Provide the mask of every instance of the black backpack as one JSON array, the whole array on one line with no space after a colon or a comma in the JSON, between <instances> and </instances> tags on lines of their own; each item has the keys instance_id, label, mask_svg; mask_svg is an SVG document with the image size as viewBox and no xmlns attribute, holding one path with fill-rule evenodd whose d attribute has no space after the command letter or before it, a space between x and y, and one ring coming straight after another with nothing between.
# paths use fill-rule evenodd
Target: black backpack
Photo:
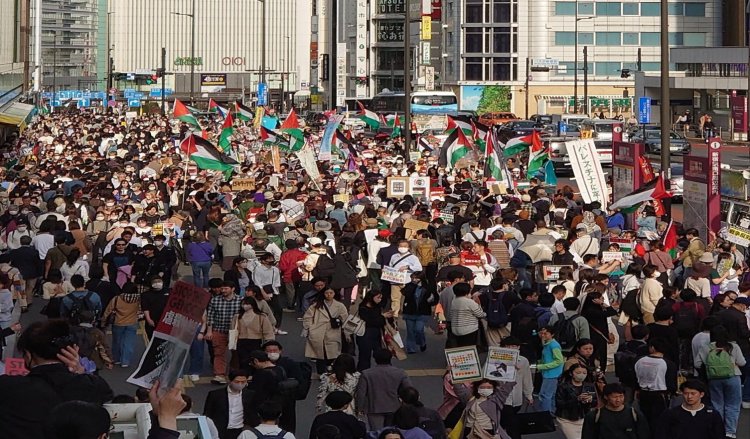
<instances>
[{"instance_id":1,"label":"black backpack","mask_svg":"<svg viewBox=\"0 0 750 439\"><path fill-rule=\"evenodd\" d=\"M674 326L678 333L679 337L684 338L692 338L700 329L700 320L698 315L697 308L700 305L694 302L683 302L678 304L678 309L673 318L674 320Z\"/></svg>"},{"instance_id":2,"label":"black backpack","mask_svg":"<svg viewBox=\"0 0 750 439\"><path fill-rule=\"evenodd\" d=\"M326 254L320 254L316 262L316 264L312 272L312 276L323 278L329 281L336 272L336 265L333 259Z\"/></svg>"},{"instance_id":3,"label":"black backpack","mask_svg":"<svg viewBox=\"0 0 750 439\"><path fill-rule=\"evenodd\" d=\"M625 386L633 387L637 385L637 379L635 371L635 364L639 358L637 352L629 350L624 346L622 350L617 351L614 355L615 375ZM641 343L645 345L645 341Z\"/></svg>"},{"instance_id":4,"label":"black backpack","mask_svg":"<svg viewBox=\"0 0 750 439\"><path fill-rule=\"evenodd\" d=\"M81 298L72 293L67 296L71 299L72 303L68 315L68 319L71 321L76 321L79 319L81 311L90 311L95 314L95 309L90 300L94 292L88 291L85 296ZM94 315L95 319L98 316Z\"/></svg>"},{"instance_id":5,"label":"black backpack","mask_svg":"<svg viewBox=\"0 0 750 439\"><path fill-rule=\"evenodd\" d=\"M556 339L560 345L562 351L569 351L574 347L578 340L575 328L573 321L582 316L576 314L570 317L566 318L563 313L557 313L558 320L555 325L556 333Z\"/></svg>"},{"instance_id":6,"label":"black backpack","mask_svg":"<svg viewBox=\"0 0 750 439\"><path fill-rule=\"evenodd\" d=\"M508 315L502 301L506 293L504 292L497 294L491 291L485 292L488 302L486 315L487 313L487 324L489 328L502 328L506 326L508 322Z\"/></svg>"},{"instance_id":7,"label":"black backpack","mask_svg":"<svg viewBox=\"0 0 750 439\"><path fill-rule=\"evenodd\" d=\"M264 434L262 433L254 427L251 427L250 430L256 437L258 439L280 439L284 437L285 436L287 432L282 429L281 429L279 433L275 434Z\"/></svg>"}]
</instances>

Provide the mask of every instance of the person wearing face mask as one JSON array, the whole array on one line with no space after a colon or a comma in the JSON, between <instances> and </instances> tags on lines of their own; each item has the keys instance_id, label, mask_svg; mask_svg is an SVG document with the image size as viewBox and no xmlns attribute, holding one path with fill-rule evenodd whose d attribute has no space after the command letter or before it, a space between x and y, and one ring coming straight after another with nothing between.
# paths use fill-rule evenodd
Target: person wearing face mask
<instances>
[{"instance_id":1,"label":"person wearing face mask","mask_svg":"<svg viewBox=\"0 0 750 439\"><path fill-rule=\"evenodd\" d=\"M247 369L236 369L229 372L229 382L227 387L210 391L207 396L204 405L204 415L213 421L219 433L220 439L236 439L242 431L250 415L252 408L251 402L252 394L247 388L250 375Z\"/></svg>"},{"instance_id":2,"label":"person wearing face mask","mask_svg":"<svg viewBox=\"0 0 750 439\"><path fill-rule=\"evenodd\" d=\"M8 250L12 250L17 249L21 247L21 237L28 236L33 239L36 235L34 231L30 230L29 223L24 220L25 219L20 219L17 224L15 230L11 231L7 236L7 242Z\"/></svg>"},{"instance_id":3,"label":"person wearing face mask","mask_svg":"<svg viewBox=\"0 0 750 439\"><path fill-rule=\"evenodd\" d=\"M141 295L141 309L144 313L145 325L145 329L149 339L153 338L153 333L158 322L165 309L168 300L169 290L164 288L164 284L162 280L159 276L153 276L148 279L150 288Z\"/></svg>"},{"instance_id":4,"label":"person wearing face mask","mask_svg":"<svg viewBox=\"0 0 750 439\"><path fill-rule=\"evenodd\" d=\"M275 333L279 335L285 335L288 333L280 329L283 313L280 298L281 274L279 270L275 265L275 258L271 253L261 256L259 263L256 263L252 271L252 280L254 284L260 286L264 289L270 288L273 292L268 302L273 312L276 323Z\"/></svg>"},{"instance_id":5,"label":"person wearing face mask","mask_svg":"<svg viewBox=\"0 0 750 439\"><path fill-rule=\"evenodd\" d=\"M568 368L563 376L563 380L558 387L556 393L556 415L558 425L567 439L580 439L582 432L583 420L587 413L597 406L598 400L595 386L587 381L588 373L586 368L582 365L574 364Z\"/></svg>"},{"instance_id":6,"label":"person wearing face mask","mask_svg":"<svg viewBox=\"0 0 750 439\"><path fill-rule=\"evenodd\" d=\"M238 330L237 353L240 365L244 367L250 364L252 352L261 348L262 340L274 340L275 333L273 325L266 314L261 311L255 298L251 297L246 297L242 299L240 312L234 319L233 327Z\"/></svg>"},{"instance_id":7,"label":"person wearing face mask","mask_svg":"<svg viewBox=\"0 0 750 439\"><path fill-rule=\"evenodd\" d=\"M659 301L663 296L662 292L663 286L658 280L660 274L656 266L651 264L649 264L643 267L643 273L644 281L641 288L640 297L640 305L643 316L643 323L648 324L654 322L654 312Z\"/></svg>"},{"instance_id":8,"label":"person wearing face mask","mask_svg":"<svg viewBox=\"0 0 750 439\"><path fill-rule=\"evenodd\" d=\"M60 319L34 323L24 330L18 341L17 348L22 352L25 366L30 372L27 376L0 375L0 418L3 439L45 438L44 427L54 409L66 401L78 400L100 405L112 399L113 392L105 380L94 374L85 374L76 350L72 346L71 328L67 322Z\"/></svg>"},{"instance_id":9,"label":"person wearing face mask","mask_svg":"<svg viewBox=\"0 0 750 439\"><path fill-rule=\"evenodd\" d=\"M163 270L163 277L166 287L170 286L173 275L176 275L177 254L175 248L170 245L167 245L167 239L165 235L160 234L153 237L153 244L155 247L155 256L158 262L157 263Z\"/></svg>"},{"instance_id":10,"label":"person wearing face mask","mask_svg":"<svg viewBox=\"0 0 750 439\"><path fill-rule=\"evenodd\" d=\"M509 437L501 425L501 411L516 382L497 382L485 378L474 382L470 388L460 384L454 384L454 391L466 406L463 413L463 419L464 431L462 437Z\"/></svg>"},{"instance_id":11,"label":"person wearing face mask","mask_svg":"<svg viewBox=\"0 0 750 439\"><path fill-rule=\"evenodd\" d=\"M405 272L410 274L423 271L422 265L418 257L410 252L410 244L408 240L400 240L398 243L397 253L391 256L388 266L401 272ZM402 301L402 291L408 282L401 283L395 282L391 282L390 289L391 309L396 319L401 314Z\"/></svg>"}]
</instances>

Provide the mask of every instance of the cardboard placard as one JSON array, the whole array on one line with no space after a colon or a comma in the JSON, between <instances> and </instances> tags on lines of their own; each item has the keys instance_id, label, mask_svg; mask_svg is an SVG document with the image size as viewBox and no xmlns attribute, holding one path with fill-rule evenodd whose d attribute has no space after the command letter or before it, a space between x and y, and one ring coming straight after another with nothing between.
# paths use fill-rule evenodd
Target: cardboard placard
<instances>
[{"instance_id":1,"label":"cardboard placard","mask_svg":"<svg viewBox=\"0 0 750 439\"><path fill-rule=\"evenodd\" d=\"M451 375L453 383L457 383L474 381L482 378L482 370L480 361L476 346L466 347L448 349L445 350L446 359Z\"/></svg>"},{"instance_id":2,"label":"cardboard placard","mask_svg":"<svg viewBox=\"0 0 750 439\"><path fill-rule=\"evenodd\" d=\"M507 194L507 186L505 183L494 181L488 181L486 184L487 189L494 195L503 195Z\"/></svg>"},{"instance_id":3,"label":"cardboard placard","mask_svg":"<svg viewBox=\"0 0 750 439\"><path fill-rule=\"evenodd\" d=\"M232 190L237 192L247 190L255 190L255 178L242 178L240 179L232 179L231 184Z\"/></svg>"},{"instance_id":4,"label":"cardboard placard","mask_svg":"<svg viewBox=\"0 0 750 439\"><path fill-rule=\"evenodd\" d=\"M519 354L519 349L504 348L495 346L490 346L484 369L484 378L496 381L507 382L512 382L516 380L516 366Z\"/></svg>"},{"instance_id":5,"label":"cardboard placard","mask_svg":"<svg viewBox=\"0 0 750 439\"><path fill-rule=\"evenodd\" d=\"M409 271L400 271L399 269L388 266L383 266L382 269L381 280L386 281L393 284L405 285L411 282L411 275Z\"/></svg>"},{"instance_id":6,"label":"cardboard placard","mask_svg":"<svg viewBox=\"0 0 750 439\"><path fill-rule=\"evenodd\" d=\"M429 223L412 219L407 219L404 223L404 228L407 229L407 235L410 230L412 235L419 230L427 230L429 226ZM405 239L411 239L408 235Z\"/></svg>"},{"instance_id":7,"label":"cardboard placard","mask_svg":"<svg viewBox=\"0 0 750 439\"><path fill-rule=\"evenodd\" d=\"M602 252L601 262L603 263L607 263L614 260L621 260L623 255L622 256L622 252L612 252L608 251L606 252Z\"/></svg>"},{"instance_id":8,"label":"cardboard placard","mask_svg":"<svg viewBox=\"0 0 750 439\"><path fill-rule=\"evenodd\" d=\"M406 195L410 194L410 177L388 177L386 182L387 190L387 197L392 198L401 198Z\"/></svg>"},{"instance_id":9,"label":"cardboard placard","mask_svg":"<svg viewBox=\"0 0 750 439\"><path fill-rule=\"evenodd\" d=\"M569 267L573 268L573 265L543 265L541 268L543 280L548 282L551 281L555 281L559 280L559 272L562 267Z\"/></svg>"},{"instance_id":10,"label":"cardboard placard","mask_svg":"<svg viewBox=\"0 0 750 439\"><path fill-rule=\"evenodd\" d=\"M439 212L438 217L442 219L446 222L450 224L454 223L454 214L452 210L450 209L444 209Z\"/></svg>"},{"instance_id":11,"label":"cardboard placard","mask_svg":"<svg viewBox=\"0 0 750 439\"><path fill-rule=\"evenodd\" d=\"M333 197L333 202L335 203L340 201L344 203L346 205L350 200L350 195L348 194L335 194Z\"/></svg>"},{"instance_id":12,"label":"cardboard placard","mask_svg":"<svg viewBox=\"0 0 750 439\"><path fill-rule=\"evenodd\" d=\"M418 198L427 197L430 192L430 177L410 177L409 190L410 194L414 197L418 199Z\"/></svg>"},{"instance_id":13,"label":"cardboard placard","mask_svg":"<svg viewBox=\"0 0 750 439\"><path fill-rule=\"evenodd\" d=\"M746 248L750 246L750 229L735 225L729 225L727 229L727 234L725 239L730 242L735 244Z\"/></svg>"}]
</instances>

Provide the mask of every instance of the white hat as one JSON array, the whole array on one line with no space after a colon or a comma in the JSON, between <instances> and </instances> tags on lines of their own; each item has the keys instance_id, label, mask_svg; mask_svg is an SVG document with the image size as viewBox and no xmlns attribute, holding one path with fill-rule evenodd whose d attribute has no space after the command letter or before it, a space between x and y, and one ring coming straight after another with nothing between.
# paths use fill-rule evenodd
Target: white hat
<instances>
[{"instance_id":1,"label":"white hat","mask_svg":"<svg viewBox=\"0 0 750 439\"><path fill-rule=\"evenodd\" d=\"M320 238L314 237L310 237L312 238L308 238L307 241L311 246L318 246L322 245L322 242Z\"/></svg>"},{"instance_id":2,"label":"white hat","mask_svg":"<svg viewBox=\"0 0 750 439\"><path fill-rule=\"evenodd\" d=\"M530 202L531 200L531 199L530 195L526 194L525 194L521 196L521 201L524 202Z\"/></svg>"},{"instance_id":3,"label":"white hat","mask_svg":"<svg viewBox=\"0 0 750 439\"><path fill-rule=\"evenodd\" d=\"M315 230L320 231L330 231L332 228L332 224L328 221L322 220L320 220L315 223Z\"/></svg>"}]
</instances>

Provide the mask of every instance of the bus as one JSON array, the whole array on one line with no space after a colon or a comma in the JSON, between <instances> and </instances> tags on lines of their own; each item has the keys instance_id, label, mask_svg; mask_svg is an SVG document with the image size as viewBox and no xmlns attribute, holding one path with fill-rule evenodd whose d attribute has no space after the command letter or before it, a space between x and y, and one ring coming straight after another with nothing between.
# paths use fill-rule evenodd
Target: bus
<instances>
[{"instance_id":1,"label":"bus","mask_svg":"<svg viewBox=\"0 0 750 439\"><path fill-rule=\"evenodd\" d=\"M442 130L447 127L447 120L446 115L459 113L457 99L455 93L448 91L414 91L411 96L410 107L412 120L420 133L425 129ZM370 109L380 114L404 114L405 95L403 91L385 91L373 97Z\"/></svg>"},{"instance_id":2,"label":"bus","mask_svg":"<svg viewBox=\"0 0 750 439\"><path fill-rule=\"evenodd\" d=\"M403 91L384 91L374 96L371 101L371 106L369 109L378 113L387 114L392 114L396 113L400 114L404 114L404 105L405 95Z\"/></svg>"},{"instance_id":3,"label":"bus","mask_svg":"<svg viewBox=\"0 0 750 439\"><path fill-rule=\"evenodd\" d=\"M411 102L411 111L413 115L427 114L430 115L438 115L455 114L458 110L458 104L456 94L450 91L418 91L412 93Z\"/></svg>"}]
</instances>

